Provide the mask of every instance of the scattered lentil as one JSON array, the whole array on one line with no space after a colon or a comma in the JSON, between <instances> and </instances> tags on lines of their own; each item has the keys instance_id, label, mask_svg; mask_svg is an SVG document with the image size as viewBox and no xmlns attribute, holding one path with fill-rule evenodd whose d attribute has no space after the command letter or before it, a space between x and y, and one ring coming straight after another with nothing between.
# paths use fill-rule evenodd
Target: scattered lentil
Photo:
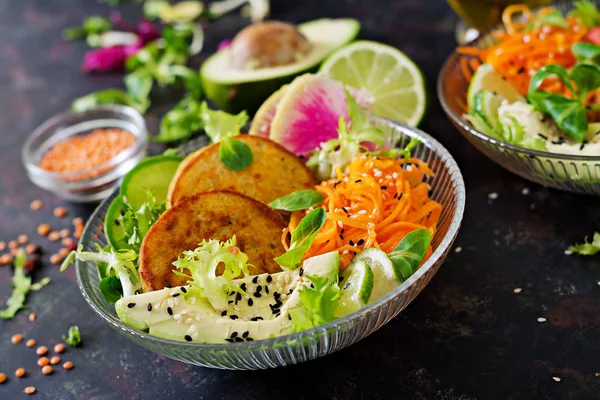
<instances>
[{"instance_id":1,"label":"scattered lentil","mask_svg":"<svg viewBox=\"0 0 600 400\"><path fill-rule=\"evenodd\" d=\"M70 236L71 233L69 229L63 229L59 231L61 238L65 238Z\"/></svg>"},{"instance_id":2,"label":"scattered lentil","mask_svg":"<svg viewBox=\"0 0 600 400\"><path fill-rule=\"evenodd\" d=\"M33 386L29 386L24 389L24 393L28 394L29 395L34 394L36 392L36 388Z\"/></svg>"},{"instance_id":3,"label":"scattered lentil","mask_svg":"<svg viewBox=\"0 0 600 400\"><path fill-rule=\"evenodd\" d=\"M22 342L23 338L24 337L20 334L16 334L11 337L11 343L14 344L18 344L18 343Z\"/></svg>"},{"instance_id":4,"label":"scattered lentil","mask_svg":"<svg viewBox=\"0 0 600 400\"><path fill-rule=\"evenodd\" d=\"M62 353L65 349L65 345L63 343L59 343L54 346L54 352L58 353Z\"/></svg>"},{"instance_id":5,"label":"scattered lentil","mask_svg":"<svg viewBox=\"0 0 600 400\"><path fill-rule=\"evenodd\" d=\"M10 250L10 253L14 256L15 256L19 253L20 249L21 248L14 248Z\"/></svg>"},{"instance_id":6,"label":"scattered lentil","mask_svg":"<svg viewBox=\"0 0 600 400\"><path fill-rule=\"evenodd\" d=\"M43 367L49 364L50 362L50 360L46 357L42 357L38 359L37 364L39 367Z\"/></svg>"},{"instance_id":7,"label":"scattered lentil","mask_svg":"<svg viewBox=\"0 0 600 400\"><path fill-rule=\"evenodd\" d=\"M16 240L12 240L8 242L8 246L10 249L14 249L18 247L18 242Z\"/></svg>"},{"instance_id":8,"label":"scattered lentil","mask_svg":"<svg viewBox=\"0 0 600 400\"><path fill-rule=\"evenodd\" d=\"M48 375L52 373L53 371L53 370L52 366L48 365L44 365L46 366L42 367L42 372L44 375Z\"/></svg>"},{"instance_id":9,"label":"scattered lentil","mask_svg":"<svg viewBox=\"0 0 600 400\"><path fill-rule=\"evenodd\" d=\"M30 339L26 341L26 346L30 348L35 346L37 343L35 339Z\"/></svg>"},{"instance_id":10,"label":"scattered lentil","mask_svg":"<svg viewBox=\"0 0 600 400\"><path fill-rule=\"evenodd\" d=\"M33 200L30 204L30 209L35 211L40 210L43 204L41 200L37 199L35 200Z\"/></svg>"},{"instance_id":11,"label":"scattered lentil","mask_svg":"<svg viewBox=\"0 0 600 400\"><path fill-rule=\"evenodd\" d=\"M71 361L66 361L68 362L63 363L63 368L67 370L73 369L74 365Z\"/></svg>"},{"instance_id":12,"label":"scattered lentil","mask_svg":"<svg viewBox=\"0 0 600 400\"><path fill-rule=\"evenodd\" d=\"M37 248L34 244L28 244L25 249L26 253L31 255L32 254L36 252Z\"/></svg>"},{"instance_id":13,"label":"scattered lentil","mask_svg":"<svg viewBox=\"0 0 600 400\"><path fill-rule=\"evenodd\" d=\"M0 373L0 384L4 383L6 381L7 377L5 373Z\"/></svg>"},{"instance_id":14,"label":"scattered lentil","mask_svg":"<svg viewBox=\"0 0 600 400\"><path fill-rule=\"evenodd\" d=\"M6 242L2 241L0 241L0 251L4 251L6 248Z\"/></svg>"},{"instance_id":15,"label":"scattered lentil","mask_svg":"<svg viewBox=\"0 0 600 400\"><path fill-rule=\"evenodd\" d=\"M53 231L48 234L48 238L49 240L54 242L59 240L60 238L60 233L56 231Z\"/></svg>"},{"instance_id":16,"label":"scattered lentil","mask_svg":"<svg viewBox=\"0 0 600 400\"><path fill-rule=\"evenodd\" d=\"M36 354L39 356L43 356L47 354L48 352L48 348L45 346L41 346L36 349Z\"/></svg>"},{"instance_id":17,"label":"scattered lentil","mask_svg":"<svg viewBox=\"0 0 600 400\"><path fill-rule=\"evenodd\" d=\"M21 378L19 377L23 377L25 374L25 369L23 368L18 368L15 372L15 376Z\"/></svg>"},{"instance_id":18,"label":"scattered lentil","mask_svg":"<svg viewBox=\"0 0 600 400\"><path fill-rule=\"evenodd\" d=\"M45 236L49 234L51 230L50 226L47 224L40 224L37 229L37 233L42 236Z\"/></svg>"},{"instance_id":19,"label":"scattered lentil","mask_svg":"<svg viewBox=\"0 0 600 400\"><path fill-rule=\"evenodd\" d=\"M27 244L29 241L29 237L27 235L23 234L22 234L18 236L17 240L19 244Z\"/></svg>"},{"instance_id":20,"label":"scattered lentil","mask_svg":"<svg viewBox=\"0 0 600 400\"><path fill-rule=\"evenodd\" d=\"M50 358L50 364L55 365L59 363L60 363L61 359L59 356L54 356Z\"/></svg>"},{"instance_id":21,"label":"scattered lentil","mask_svg":"<svg viewBox=\"0 0 600 400\"><path fill-rule=\"evenodd\" d=\"M1 256L0 257L0 264L4 264L3 265L12 263L13 259L13 256L10 254L5 254Z\"/></svg>"},{"instance_id":22,"label":"scattered lentil","mask_svg":"<svg viewBox=\"0 0 600 400\"><path fill-rule=\"evenodd\" d=\"M62 218L66 216L67 214L67 210L63 207L56 207L53 212L56 217L58 218Z\"/></svg>"},{"instance_id":23,"label":"scattered lentil","mask_svg":"<svg viewBox=\"0 0 600 400\"><path fill-rule=\"evenodd\" d=\"M34 322L36 319L36 314L34 313L30 313L28 317L29 321Z\"/></svg>"},{"instance_id":24,"label":"scattered lentil","mask_svg":"<svg viewBox=\"0 0 600 400\"><path fill-rule=\"evenodd\" d=\"M70 250L67 248L64 247L60 249L58 253L63 258L70 254Z\"/></svg>"},{"instance_id":25,"label":"scattered lentil","mask_svg":"<svg viewBox=\"0 0 600 400\"><path fill-rule=\"evenodd\" d=\"M62 239L62 245L68 248L71 248L75 245L73 239L72 239L68 237Z\"/></svg>"},{"instance_id":26,"label":"scattered lentil","mask_svg":"<svg viewBox=\"0 0 600 400\"><path fill-rule=\"evenodd\" d=\"M63 257L61 255L57 254L53 254L50 258L50 262L53 264L59 264L63 261Z\"/></svg>"}]
</instances>

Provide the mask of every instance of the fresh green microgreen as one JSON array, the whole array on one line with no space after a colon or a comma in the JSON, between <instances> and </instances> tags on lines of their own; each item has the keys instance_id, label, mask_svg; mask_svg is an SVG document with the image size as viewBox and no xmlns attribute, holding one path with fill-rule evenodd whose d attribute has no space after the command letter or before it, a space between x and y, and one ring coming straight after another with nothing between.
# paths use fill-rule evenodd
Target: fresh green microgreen
<instances>
[{"instance_id":1,"label":"fresh green microgreen","mask_svg":"<svg viewBox=\"0 0 600 400\"><path fill-rule=\"evenodd\" d=\"M150 72L145 69L138 69L124 76L124 80L125 86L129 95L135 103L139 104L146 109L150 106L149 96L153 86L153 78Z\"/></svg>"},{"instance_id":2,"label":"fresh green microgreen","mask_svg":"<svg viewBox=\"0 0 600 400\"><path fill-rule=\"evenodd\" d=\"M417 269L423 260L431 242L431 233L426 229L417 229L407 234L393 251L388 256L395 267L399 269L404 279L405 280L409 278Z\"/></svg>"},{"instance_id":3,"label":"fresh green microgreen","mask_svg":"<svg viewBox=\"0 0 600 400\"><path fill-rule=\"evenodd\" d=\"M112 275L111 276L107 276L101 279L99 283L99 288L105 299L109 304L114 304L122 297L123 291L122 285L120 280L116 276Z\"/></svg>"},{"instance_id":4,"label":"fresh green microgreen","mask_svg":"<svg viewBox=\"0 0 600 400\"><path fill-rule=\"evenodd\" d=\"M595 232L591 242L588 242L587 236L584 240L584 243L572 245L568 249L570 252L581 255L594 255L600 251L600 233Z\"/></svg>"},{"instance_id":5,"label":"fresh green microgreen","mask_svg":"<svg viewBox=\"0 0 600 400\"><path fill-rule=\"evenodd\" d=\"M322 208L316 208L305 216L300 222L297 228L292 232L289 250L281 256L274 259L281 267L288 269L294 269L299 267L301 260L312 244L317 234L326 221L326 211Z\"/></svg>"},{"instance_id":6,"label":"fresh green microgreen","mask_svg":"<svg viewBox=\"0 0 600 400\"><path fill-rule=\"evenodd\" d=\"M138 254L140 249L142 241L148 231L151 227L166 210L165 202L157 202L154 196L151 192L147 192L147 197L145 202L137 209L130 205L126 198L123 198L123 212L116 218L123 230L123 237L115 238L121 244L119 249L131 250Z\"/></svg>"},{"instance_id":7,"label":"fresh green microgreen","mask_svg":"<svg viewBox=\"0 0 600 400\"><path fill-rule=\"evenodd\" d=\"M223 111L209 109L207 103L203 102L201 105L201 109L202 119L204 123L204 130L214 144L215 143L219 142L224 138L238 135L243 126L248 122L248 117L247 112L243 111L236 115L229 114Z\"/></svg>"},{"instance_id":8,"label":"fresh green microgreen","mask_svg":"<svg viewBox=\"0 0 600 400\"><path fill-rule=\"evenodd\" d=\"M593 63L600 63L600 46L590 43L578 42L580 43L575 43L572 47L572 52L580 62Z\"/></svg>"},{"instance_id":9,"label":"fresh green microgreen","mask_svg":"<svg viewBox=\"0 0 600 400\"><path fill-rule=\"evenodd\" d=\"M81 335L78 326L71 326L68 331L68 335L63 335L62 337L65 342L71 346L76 347L80 345L81 343Z\"/></svg>"},{"instance_id":10,"label":"fresh green microgreen","mask_svg":"<svg viewBox=\"0 0 600 400\"><path fill-rule=\"evenodd\" d=\"M219 156L221 161L228 169L236 171L241 171L249 167L253 161L253 156L251 148L247 144L240 140L230 137L226 137L220 141Z\"/></svg>"},{"instance_id":11,"label":"fresh green microgreen","mask_svg":"<svg viewBox=\"0 0 600 400\"><path fill-rule=\"evenodd\" d=\"M324 198L323 194L315 190L299 190L274 200L268 204L269 206L275 209L287 211L292 211L305 210L317 206L323 202Z\"/></svg>"},{"instance_id":12,"label":"fresh green microgreen","mask_svg":"<svg viewBox=\"0 0 600 400\"><path fill-rule=\"evenodd\" d=\"M75 112L82 112L96 107L102 105L107 105L118 104L131 106L143 114L146 111L149 104L142 104L138 103L126 92L120 89L111 88L92 93L81 97L74 100L71 106L71 110Z\"/></svg>"},{"instance_id":13,"label":"fresh green microgreen","mask_svg":"<svg viewBox=\"0 0 600 400\"><path fill-rule=\"evenodd\" d=\"M221 242L217 240L202 241L196 249L184 252L173 264L176 269L172 270L176 275L187 279L187 283L191 286L185 298L197 295L206 298L216 310L225 310L228 305L228 292L242 290L230 282L242 274L248 275L248 256L236 246L236 237L234 236L227 241ZM221 276L216 276L216 270L219 265L224 266L224 272Z\"/></svg>"},{"instance_id":14,"label":"fresh green microgreen","mask_svg":"<svg viewBox=\"0 0 600 400\"><path fill-rule=\"evenodd\" d=\"M169 111L164 115L161 121L159 134L151 139L158 142L170 142L189 139L194 133L199 131L203 128L204 124L202 116L202 112L201 103L194 98L188 95L179 102Z\"/></svg>"},{"instance_id":15,"label":"fresh green microgreen","mask_svg":"<svg viewBox=\"0 0 600 400\"><path fill-rule=\"evenodd\" d=\"M162 155L175 156L181 156L181 149L177 147L173 147L171 148L167 148L162 154Z\"/></svg>"},{"instance_id":16,"label":"fresh green microgreen","mask_svg":"<svg viewBox=\"0 0 600 400\"><path fill-rule=\"evenodd\" d=\"M600 12L598 8L594 2L587 0L581 0L574 3L574 9L569 14L569 16L574 17L581 23L587 27L592 28L600 25Z\"/></svg>"},{"instance_id":17,"label":"fresh green microgreen","mask_svg":"<svg viewBox=\"0 0 600 400\"><path fill-rule=\"evenodd\" d=\"M337 282L337 276L333 279L323 276L306 276L312 286L304 285L299 289L300 306L295 308L290 311L290 315L294 329L298 332L313 328L331 321L335 319L334 314L335 308L337 307L340 294L340 289Z\"/></svg>"},{"instance_id":18,"label":"fresh green microgreen","mask_svg":"<svg viewBox=\"0 0 600 400\"><path fill-rule=\"evenodd\" d=\"M48 277L44 277L39 281L31 285L30 290L33 291L38 291L45 287L46 286L51 282L51 279Z\"/></svg>"},{"instance_id":19,"label":"fresh green microgreen","mask_svg":"<svg viewBox=\"0 0 600 400\"><path fill-rule=\"evenodd\" d=\"M17 312L25 307L26 298L31 288L32 282L32 277L25 275L25 268L26 256L25 252L21 249L14 258L14 273L11 281L13 286L11 294L6 303L6 308L0 310L0 318L5 319L13 319Z\"/></svg>"},{"instance_id":20,"label":"fresh green microgreen","mask_svg":"<svg viewBox=\"0 0 600 400\"><path fill-rule=\"evenodd\" d=\"M112 29L112 25L109 20L101 16L96 15L92 15L85 18L81 26L77 27L68 28L63 31L63 38L67 40L73 40L86 38L89 35L102 33Z\"/></svg>"},{"instance_id":21,"label":"fresh green microgreen","mask_svg":"<svg viewBox=\"0 0 600 400\"><path fill-rule=\"evenodd\" d=\"M600 68L594 65L584 64L578 64L569 74L564 67L557 65L548 65L541 68L531 79L527 99L536 109L551 116L557 126L579 142L583 142L588 129L588 121L584 104L587 93L600 87ZM538 89L543 82L550 77L556 77L562 81L569 90L573 93L575 98L571 99L565 96L544 91ZM575 89L571 81L576 83L578 90Z\"/></svg>"},{"instance_id":22,"label":"fresh green microgreen","mask_svg":"<svg viewBox=\"0 0 600 400\"><path fill-rule=\"evenodd\" d=\"M570 25L559 10L555 10L548 13L539 16L535 18L533 22L527 26L526 30L530 31L538 28L542 26L553 26L565 29L569 29Z\"/></svg>"}]
</instances>

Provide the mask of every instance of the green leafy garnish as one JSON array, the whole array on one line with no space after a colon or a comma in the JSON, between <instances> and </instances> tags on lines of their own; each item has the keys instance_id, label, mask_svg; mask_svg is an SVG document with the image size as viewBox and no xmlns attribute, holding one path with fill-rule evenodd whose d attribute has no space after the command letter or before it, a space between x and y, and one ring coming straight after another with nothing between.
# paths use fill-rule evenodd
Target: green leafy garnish
<instances>
[{"instance_id":1,"label":"green leafy garnish","mask_svg":"<svg viewBox=\"0 0 600 400\"><path fill-rule=\"evenodd\" d=\"M569 14L569 16L574 17L581 23L587 27L592 28L600 25L600 12L594 2L587 0L582 0L574 2L574 9Z\"/></svg>"},{"instance_id":2,"label":"green leafy garnish","mask_svg":"<svg viewBox=\"0 0 600 400\"><path fill-rule=\"evenodd\" d=\"M594 232L593 238L591 242L588 242L587 236L584 240L584 243L580 244L576 244L569 247L568 250L576 254L583 255L594 255L600 251L600 233Z\"/></svg>"},{"instance_id":3,"label":"green leafy garnish","mask_svg":"<svg viewBox=\"0 0 600 400\"><path fill-rule=\"evenodd\" d=\"M112 25L109 20L101 16L93 15L85 18L81 26L77 27L68 28L64 30L63 35L64 39L69 40L73 40L86 38L89 35L102 33L112 29Z\"/></svg>"},{"instance_id":4,"label":"green leafy garnish","mask_svg":"<svg viewBox=\"0 0 600 400\"><path fill-rule=\"evenodd\" d=\"M202 112L201 103L192 96L188 95L180 101L169 111L165 114L161 121L159 134L151 139L158 142L170 142L189 139L194 133L199 131L203 128L204 124L202 116Z\"/></svg>"},{"instance_id":5,"label":"green leafy garnish","mask_svg":"<svg viewBox=\"0 0 600 400\"><path fill-rule=\"evenodd\" d=\"M80 332L78 326L71 326L68 331L68 334L62 336L63 340L68 344L74 347L80 346L81 342L81 337Z\"/></svg>"},{"instance_id":6,"label":"green leafy garnish","mask_svg":"<svg viewBox=\"0 0 600 400\"><path fill-rule=\"evenodd\" d=\"M158 203L152 192L147 192L147 200L137 209L130 205L126 198L123 199L124 212L117 216L117 220L119 224L123 229L123 235L115 239L121 244L118 248L133 250L136 254L138 253L143 239L150 228L166 210L165 202Z\"/></svg>"},{"instance_id":7,"label":"green leafy garnish","mask_svg":"<svg viewBox=\"0 0 600 400\"><path fill-rule=\"evenodd\" d=\"M584 64L577 64L569 74L564 67L557 65L546 65L537 72L531 80L527 97L530 103L538 110L549 115L559 127L577 141L582 143L588 128L588 121L584 102L588 93L600 87L600 68L594 65ZM544 91L538 89L546 78L557 76L576 97L572 99L565 96ZM575 83L578 90L575 89L571 81Z\"/></svg>"},{"instance_id":8,"label":"green leafy garnish","mask_svg":"<svg viewBox=\"0 0 600 400\"><path fill-rule=\"evenodd\" d=\"M281 267L288 269L294 269L299 267L301 260L312 244L318 232L326 221L326 211L322 208L316 208L305 216L298 225L298 227L292 232L290 245L290 249L281 256L274 259Z\"/></svg>"},{"instance_id":9,"label":"green leafy garnish","mask_svg":"<svg viewBox=\"0 0 600 400\"><path fill-rule=\"evenodd\" d=\"M81 97L74 100L71 106L71 110L75 112L82 112L96 107L102 105L118 104L131 106L141 113L145 112L149 105L150 104L143 104L139 103L131 96L126 92L120 89L111 88L92 93Z\"/></svg>"},{"instance_id":10,"label":"green leafy garnish","mask_svg":"<svg viewBox=\"0 0 600 400\"><path fill-rule=\"evenodd\" d=\"M274 200L268 205L275 209L287 211L292 211L305 210L317 206L322 203L324 199L324 195L315 190L299 190Z\"/></svg>"},{"instance_id":11,"label":"green leafy garnish","mask_svg":"<svg viewBox=\"0 0 600 400\"><path fill-rule=\"evenodd\" d=\"M404 280L408 279L417 269L423 260L431 242L431 233L426 229L417 229L407 234L398 245L388 256L394 266L398 268L403 276Z\"/></svg>"},{"instance_id":12,"label":"green leafy garnish","mask_svg":"<svg viewBox=\"0 0 600 400\"><path fill-rule=\"evenodd\" d=\"M234 115L218 110L213 110L209 109L207 103L203 102L201 105L201 113L205 131L213 143L219 142L224 138L239 135L242 128L249 120L247 113L243 111L236 115Z\"/></svg>"},{"instance_id":13,"label":"green leafy garnish","mask_svg":"<svg viewBox=\"0 0 600 400\"><path fill-rule=\"evenodd\" d=\"M600 63L600 46L596 45L596 44L580 42L581 43L575 43L572 47L572 52L580 62L589 63Z\"/></svg>"},{"instance_id":14,"label":"green leafy garnish","mask_svg":"<svg viewBox=\"0 0 600 400\"><path fill-rule=\"evenodd\" d=\"M14 273L12 279L12 289L11 294L6 303L6 308L0 310L0 318L5 319L12 319L19 310L23 309L27 295L31 288L32 282L32 278L25 275L25 269L26 255L22 248L15 257L14 262Z\"/></svg>"},{"instance_id":15,"label":"green leafy garnish","mask_svg":"<svg viewBox=\"0 0 600 400\"><path fill-rule=\"evenodd\" d=\"M241 171L247 168L252 164L253 156L251 149L246 143L232 137L227 137L220 141L219 156L221 161L228 169L236 171Z\"/></svg>"},{"instance_id":16,"label":"green leafy garnish","mask_svg":"<svg viewBox=\"0 0 600 400\"><path fill-rule=\"evenodd\" d=\"M536 17L532 23L527 26L526 30L529 31L536 29L542 26L553 26L565 29L569 29L570 25L559 10L555 10L550 12Z\"/></svg>"},{"instance_id":17,"label":"green leafy garnish","mask_svg":"<svg viewBox=\"0 0 600 400\"><path fill-rule=\"evenodd\" d=\"M216 310L225 310L228 305L228 294L232 291L242 291L230 282L243 274L248 276L248 256L236 247L236 240L235 236L223 243L216 240L203 241L196 249L184 252L173 264L176 268L173 272L177 275L188 279L187 283L191 286L187 293L186 298L196 295L205 297ZM217 276L215 271L221 263L225 267L222 276Z\"/></svg>"},{"instance_id":18,"label":"green leafy garnish","mask_svg":"<svg viewBox=\"0 0 600 400\"><path fill-rule=\"evenodd\" d=\"M31 285L30 290L33 291L38 291L45 287L46 286L51 282L51 279L48 277L44 277L39 281Z\"/></svg>"},{"instance_id":19,"label":"green leafy garnish","mask_svg":"<svg viewBox=\"0 0 600 400\"><path fill-rule=\"evenodd\" d=\"M335 319L334 314L335 308L337 307L340 294L340 289L337 282L337 276L333 279L323 276L307 276L306 278L311 282L311 286L305 285L299 290L300 302L301 306L290 310L290 314L293 326L297 332L306 330L329 322Z\"/></svg>"},{"instance_id":20,"label":"green leafy garnish","mask_svg":"<svg viewBox=\"0 0 600 400\"><path fill-rule=\"evenodd\" d=\"M105 276L99 283L99 288L105 299L109 304L115 304L123 295L123 288L119 279L114 274L109 276Z\"/></svg>"}]
</instances>

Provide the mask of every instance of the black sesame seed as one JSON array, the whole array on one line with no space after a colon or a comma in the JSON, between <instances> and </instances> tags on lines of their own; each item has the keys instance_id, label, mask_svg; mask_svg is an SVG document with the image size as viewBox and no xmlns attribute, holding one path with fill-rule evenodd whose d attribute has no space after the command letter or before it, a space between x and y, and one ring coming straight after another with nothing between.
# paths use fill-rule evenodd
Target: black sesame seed
<instances>
[{"instance_id":1,"label":"black sesame seed","mask_svg":"<svg viewBox=\"0 0 600 400\"><path fill-rule=\"evenodd\" d=\"M355 245L353 240L350 240L349 242L350 246L354 246Z\"/></svg>"},{"instance_id":2,"label":"black sesame seed","mask_svg":"<svg viewBox=\"0 0 600 400\"><path fill-rule=\"evenodd\" d=\"M171 307L169 307L168 306L167 311L169 315L173 315L173 311Z\"/></svg>"},{"instance_id":3,"label":"black sesame seed","mask_svg":"<svg viewBox=\"0 0 600 400\"><path fill-rule=\"evenodd\" d=\"M120 224L120 222L116 219L113 221L115 225L119 226Z\"/></svg>"},{"instance_id":4,"label":"black sesame seed","mask_svg":"<svg viewBox=\"0 0 600 400\"><path fill-rule=\"evenodd\" d=\"M262 290L262 286L260 285L258 285L256 289L256 292L261 292Z\"/></svg>"},{"instance_id":5,"label":"black sesame seed","mask_svg":"<svg viewBox=\"0 0 600 400\"><path fill-rule=\"evenodd\" d=\"M398 194L399 193L395 193L393 197L395 200L397 198Z\"/></svg>"},{"instance_id":6,"label":"black sesame seed","mask_svg":"<svg viewBox=\"0 0 600 400\"><path fill-rule=\"evenodd\" d=\"M152 304L150 303L148 303L147 308L147 309L150 313L152 310Z\"/></svg>"},{"instance_id":7,"label":"black sesame seed","mask_svg":"<svg viewBox=\"0 0 600 400\"><path fill-rule=\"evenodd\" d=\"M288 295L291 295L293 293L293 289L290 289L288 293Z\"/></svg>"},{"instance_id":8,"label":"black sesame seed","mask_svg":"<svg viewBox=\"0 0 600 400\"><path fill-rule=\"evenodd\" d=\"M547 136L544 135L540 133L538 133L538 136L541 138L545 140L548 140Z\"/></svg>"},{"instance_id":9,"label":"black sesame seed","mask_svg":"<svg viewBox=\"0 0 600 400\"><path fill-rule=\"evenodd\" d=\"M251 321L258 321L263 320L263 318L259 316L260 317L255 317L251 318L250 322Z\"/></svg>"},{"instance_id":10,"label":"black sesame seed","mask_svg":"<svg viewBox=\"0 0 600 400\"><path fill-rule=\"evenodd\" d=\"M339 276L338 281L338 283L341 283L344 279L344 277L343 276Z\"/></svg>"},{"instance_id":11,"label":"black sesame seed","mask_svg":"<svg viewBox=\"0 0 600 400\"><path fill-rule=\"evenodd\" d=\"M365 242L365 240L361 238L361 239L358 240L357 243L358 246L363 245Z\"/></svg>"},{"instance_id":12,"label":"black sesame seed","mask_svg":"<svg viewBox=\"0 0 600 400\"><path fill-rule=\"evenodd\" d=\"M245 331L242 335L243 338L247 338L249 335L249 331Z\"/></svg>"},{"instance_id":13,"label":"black sesame seed","mask_svg":"<svg viewBox=\"0 0 600 400\"><path fill-rule=\"evenodd\" d=\"M359 183L363 181L360 179L357 180L355 180L355 183Z\"/></svg>"},{"instance_id":14,"label":"black sesame seed","mask_svg":"<svg viewBox=\"0 0 600 400\"><path fill-rule=\"evenodd\" d=\"M230 337L232 338L236 338L238 336L238 332L235 331L231 333Z\"/></svg>"},{"instance_id":15,"label":"black sesame seed","mask_svg":"<svg viewBox=\"0 0 600 400\"><path fill-rule=\"evenodd\" d=\"M252 298L248 298L248 306L252 307L253 305L253 300Z\"/></svg>"},{"instance_id":16,"label":"black sesame seed","mask_svg":"<svg viewBox=\"0 0 600 400\"><path fill-rule=\"evenodd\" d=\"M187 289L186 291L185 287L182 287L180 288L183 293L187 293Z\"/></svg>"},{"instance_id":17,"label":"black sesame seed","mask_svg":"<svg viewBox=\"0 0 600 400\"><path fill-rule=\"evenodd\" d=\"M257 292L255 292L254 295L254 297L260 298L262 296L261 293Z\"/></svg>"},{"instance_id":18,"label":"black sesame seed","mask_svg":"<svg viewBox=\"0 0 600 400\"><path fill-rule=\"evenodd\" d=\"M172 287L168 285L165 285L164 288L169 289Z\"/></svg>"},{"instance_id":19,"label":"black sesame seed","mask_svg":"<svg viewBox=\"0 0 600 400\"><path fill-rule=\"evenodd\" d=\"M258 281L258 276L255 276L252 281L255 285Z\"/></svg>"},{"instance_id":20,"label":"black sesame seed","mask_svg":"<svg viewBox=\"0 0 600 400\"><path fill-rule=\"evenodd\" d=\"M268 275L266 279L267 284L268 283L271 283L272 281L272 276L270 275Z\"/></svg>"},{"instance_id":21,"label":"black sesame seed","mask_svg":"<svg viewBox=\"0 0 600 400\"><path fill-rule=\"evenodd\" d=\"M228 304L232 304L233 302L233 300L229 300L228 303Z\"/></svg>"},{"instance_id":22,"label":"black sesame seed","mask_svg":"<svg viewBox=\"0 0 600 400\"><path fill-rule=\"evenodd\" d=\"M232 315L229 317L233 320L239 319L238 318L238 316L236 315Z\"/></svg>"},{"instance_id":23,"label":"black sesame seed","mask_svg":"<svg viewBox=\"0 0 600 400\"><path fill-rule=\"evenodd\" d=\"M132 308L135 307L136 303L128 303L127 306L128 308Z\"/></svg>"},{"instance_id":24,"label":"black sesame seed","mask_svg":"<svg viewBox=\"0 0 600 400\"><path fill-rule=\"evenodd\" d=\"M387 186L384 185L384 186L379 187L382 189L380 190L387 190Z\"/></svg>"},{"instance_id":25,"label":"black sesame seed","mask_svg":"<svg viewBox=\"0 0 600 400\"><path fill-rule=\"evenodd\" d=\"M177 294L173 294L172 297L177 297L181 294L179 293L175 293Z\"/></svg>"},{"instance_id":26,"label":"black sesame seed","mask_svg":"<svg viewBox=\"0 0 600 400\"><path fill-rule=\"evenodd\" d=\"M397 198L398 198L399 201L402 197L403 195L403 193L400 193Z\"/></svg>"},{"instance_id":27,"label":"black sesame seed","mask_svg":"<svg viewBox=\"0 0 600 400\"><path fill-rule=\"evenodd\" d=\"M344 236L340 234L339 236L341 240L344 240Z\"/></svg>"},{"instance_id":28,"label":"black sesame seed","mask_svg":"<svg viewBox=\"0 0 600 400\"><path fill-rule=\"evenodd\" d=\"M243 289L241 290L246 291L246 283L243 283L240 285L240 289Z\"/></svg>"},{"instance_id":29,"label":"black sesame seed","mask_svg":"<svg viewBox=\"0 0 600 400\"><path fill-rule=\"evenodd\" d=\"M281 314L282 313L278 313L275 317L276 318L278 318Z\"/></svg>"},{"instance_id":30,"label":"black sesame seed","mask_svg":"<svg viewBox=\"0 0 600 400\"><path fill-rule=\"evenodd\" d=\"M350 285L350 283L346 283L343 288L343 289L347 289Z\"/></svg>"},{"instance_id":31,"label":"black sesame seed","mask_svg":"<svg viewBox=\"0 0 600 400\"><path fill-rule=\"evenodd\" d=\"M314 285L312 282L310 285L311 290L312 289L314 289Z\"/></svg>"},{"instance_id":32,"label":"black sesame seed","mask_svg":"<svg viewBox=\"0 0 600 400\"><path fill-rule=\"evenodd\" d=\"M340 234L344 234L345 230L343 227L340 232Z\"/></svg>"},{"instance_id":33,"label":"black sesame seed","mask_svg":"<svg viewBox=\"0 0 600 400\"><path fill-rule=\"evenodd\" d=\"M304 272L303 268L301 267L299 271L299 276L302 276Z\"/></svg>"},{"instance_id":34,"label":"black sesame seed","mask_svg":"<svg viewBox=\"0 0 600 400\"><path fill-rule=\"evenodd\" d=\"M288 314L288 320L291 320L292 318L290 314Z\"/></svg>"},{"instance_id":35,"label":"black sesame seed","mask_svg":"<svg viewBox=\"0 0 600 400\"><path fill-rule=\"evenodd\" d=\"M269 294L269 290L268 286L263 287L265 288L265 293L268 294Z\"/></svg>"},{"instance_id":36,"label":"black sesame seed","mask_svg":"<svg viewBox=\"0 0 600 400\"><path fill-rule=\"evenodd\" d=\"M120 212L121 216L124 216L125 214L125 210L123 209L122 208Z\"/></svg>"},{"instance_id":37,"label":"black sesame seed","mask_svg":"<svg viewBox=\"0 0 600 400\"><path fill-rule=\"evenodd\" d=\"M224 310L221 314L222 317L225 317L227 314L227 310Z\"/></svg>"},{"instance_id":38,"label":"black sesame seed","mask_svg":"<svg viewBox=\"0 0 600 400\"><path fill-rule=\"evenodd\" d=\"M582 143L579 149L580 151L584 149L585 143Z\"/></svg>"},{"instance_id":39,"label":"black sesame seed","mask_svg":"<svg viewBox=\"0 0 600 400\"><path fill-rule=\"evenodd\" d=\"M186 341L190 342L192 341L192 337L188 335L185 335L184 338Z\"/></svg>"},{"instance_id":40,"label":"black sesame seed","mask_svg":"<svg viewBox=\"0 0 600 400\"><path fill-rule=\"evenodd\" d=\"M229 338L225 338L226 341L232 343L234 342L234 340Z\"/></svg>"},{"instance_id":41,"label":"black sesame seed","mask_svg":"<svg viewBox=\"0 0 600 400\"><path fill-rule=\"evenodd\" d=\"M348 212L345 207L342 207L343 213L344 211L347 215L348 213Z\"/></svg>"},{"instance_id":42,"label":"black sesame seed","mask_svg":"<svg viewBox=\"0 0 600 400\"><path fill-rule=\"evenodd\" d=\"M246 338L246 341L254 341L254 339L250 337Z\"/></svg>"},{"instance_id":43,"label":"black sesame seed","mask_svg":"<svg viewBox=\"0 0 600 400\"><path fill-rule=\"evenodd\" d=\"M237 293L236 295L235 304L237 305L240 300L241 302L242 297L240 293Z\"/></svg>"},{"instance_id":44,"label":"black sesame seed","mask_svg":"<svg viewBox=\"0 0 600 400\"><path fill-rule=\"evenodd\" d=\"M276 300L278 300L280 298L280 294L278 292L274 292L273 294L273 298Z\"/></svg>"},{"instance_id":45,"label":"black sesame seed","mask_svg":"<svg viewBox=\"0 0 600 400\"><path fill-rule=\"evenodd\" d=\"M242 342L245 340L240 337L236 337L234 340L236 341L234 342Z\"/></svg>"}]
</instances>

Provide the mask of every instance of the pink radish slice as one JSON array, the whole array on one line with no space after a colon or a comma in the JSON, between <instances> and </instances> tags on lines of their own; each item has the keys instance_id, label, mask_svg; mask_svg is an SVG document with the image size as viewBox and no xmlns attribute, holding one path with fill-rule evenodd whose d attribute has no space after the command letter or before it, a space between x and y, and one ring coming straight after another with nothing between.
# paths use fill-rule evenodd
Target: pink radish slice
<instances>
[{"instance_id":1,"label":"pink radish slice","mask_svg":"<svg viewBox=\"0 0 600 400\"><path fill-rule=\"evenodd\" d=\"M270 96L261 106L255 115L249 130L249 134L269 138L270 134L271 123L275 116L279 103L287 91L288 85L284 85L277 91Z\"/></svg>"}]
</instances>

